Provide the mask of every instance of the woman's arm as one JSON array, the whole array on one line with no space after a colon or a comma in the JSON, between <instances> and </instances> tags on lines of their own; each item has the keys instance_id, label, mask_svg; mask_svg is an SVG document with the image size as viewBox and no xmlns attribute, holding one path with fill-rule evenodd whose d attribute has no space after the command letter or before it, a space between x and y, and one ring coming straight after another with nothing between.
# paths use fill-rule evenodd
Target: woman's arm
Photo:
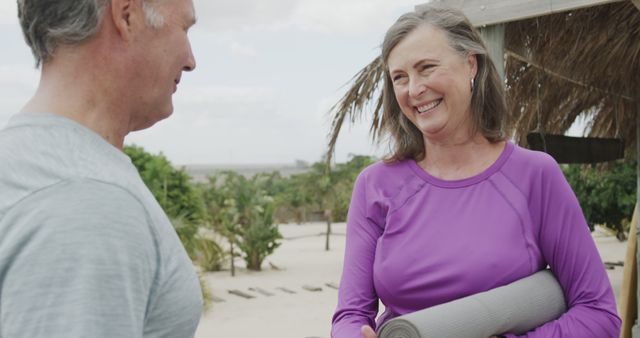
<instances>
[{"instance_id":1,"label":"woman's arm","mask_svg":"<svg viewBox=\"0 0 640 338\"><path fill-rule=\"evenodd\" d=\"M379 329L379 338L404 337L408 338L463 337L487 337L506 332L524 333L559 317L567 310L562 289L551 272L544 270L506 285L441 304L395 318L387 322Z\"/></svg>"},{"instance_id":2,"label":"woman's arm","mask_svg":"<svg viewBox=\"0 0 640 338\"><path fill-rule=\"evenodd\" d=\"M538 200L532 202L532 212L538 212L540 216L540 225L538 240L543 256L563 288L567 303L568 311L557 320L550 322L523 336L524 337L581 337L585 338L592 337L602 338L619 336L621 321L617 314L614 296L603 264L588 228L578 201L557 164L550 158L542 165L545 165Z\"/></svg>"},{"instance_id":3,"label":"woman's arm","mask_svg":"<svg viewBox=\"0 0 640 338\"><path fill-rule=\"evenodd\" d=\"M366 173L361 173L355 183L348 215L346 242L343 270L339 291L338 305L333 317L332 338L352 338L361 337L361 327L366 324L375 327L375 317L378 311L378 297L373 286L373 266L377 240L382 233L382 227L375 223L367 214L367 192Z\"/></svg>"}]
</instances>

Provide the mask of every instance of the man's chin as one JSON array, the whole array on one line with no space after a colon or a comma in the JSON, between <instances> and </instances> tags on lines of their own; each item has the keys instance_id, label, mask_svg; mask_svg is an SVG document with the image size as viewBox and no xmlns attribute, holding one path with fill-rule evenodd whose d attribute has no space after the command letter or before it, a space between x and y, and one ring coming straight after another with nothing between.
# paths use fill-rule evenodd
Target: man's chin
<instances>
[{"instance_id":1,"label":"man's chin","mask_svg":"<svg viewBox=\"0 0 640 338\"><path fill-rule=\"evenodd\" d=\"M151 127L157 123L167 118L172 115L173 111L173 107L165 111L148 115L146 119L139 121L132 126L131 131L137 131L146 129Z\"/></svg>"}]
</instances>

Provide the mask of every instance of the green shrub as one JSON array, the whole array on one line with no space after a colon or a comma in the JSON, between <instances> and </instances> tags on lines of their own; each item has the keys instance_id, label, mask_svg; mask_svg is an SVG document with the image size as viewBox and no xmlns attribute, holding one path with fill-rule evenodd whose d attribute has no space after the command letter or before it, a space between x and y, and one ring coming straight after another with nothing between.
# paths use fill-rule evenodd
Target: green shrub
<instances>
[{"instance_id":1,"label":"green shrub","mask_svg":"<svg viewBox=\"0 0 640 338\"><path fill-rule=\"evenodd\" d=\"M259 174L250 179L233 172L225 172L210 178L210 183L203 194L211 222L215 230L219 232L230 242L231 256L235 256L234 248L239 248L242 252L242 256L250 270L261 270L261 265L265 257L271 254L280 245L278 241L282 237L273 221L275 206L274 199L268 195L264 186L266 176ZM232 274L234 274L234 267L232 263Z\"/></svg>"},{"instance_id":2,"label":"green shrub","mask_svg":"<svg viewBox=\"0 0 640 338\"><path fill-rule=\"evenodd\" d=\"M563 170L579 201L591 230L597 223L621 232L624 227L628 230L629 219L632 215L636 200L637 178L635 161L618 161L604 165L564 165Z\"/></svg>"}]
</instances>

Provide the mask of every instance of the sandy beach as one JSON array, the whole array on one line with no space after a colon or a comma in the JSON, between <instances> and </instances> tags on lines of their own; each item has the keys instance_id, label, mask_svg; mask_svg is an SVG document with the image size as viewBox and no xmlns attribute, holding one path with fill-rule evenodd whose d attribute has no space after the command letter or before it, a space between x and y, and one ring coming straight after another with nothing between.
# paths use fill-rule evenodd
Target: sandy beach
<instances>
[{"instance_id":1,"label":"sandy beach","mask_svg":"<svg viewBox=\"0 0 640 338\"><path fill-rule=\"evenodd\" d=\"M280 230L285 239L275 253L266 259L261 272L252 272L242 268L238 269L235 277L231 277L229 271L207 273L205 278L214 296L219 299L201 319L195 338L229 337L234 338L250 338L254 337L277 338L294 338L329 337L331 317L337 303L337 290L332 287L339 283L343 260L345 223L334 224L330 251L325 251L324 223L310 223L301 225L290 224L280 225ZM619 242L613 235L602 229L597 229L592 233L604 262L623 261L626 250L626 242ZM616 266L613 270L607 270L617 298L619 294L622 280L622 267ZM248 299L229 293L228 290L238 290L255 298ZM242 259L236 259L237 264L242 266ZM315 289L320 291L310 291L304 288Z\"/></svg>"}]
</instances>

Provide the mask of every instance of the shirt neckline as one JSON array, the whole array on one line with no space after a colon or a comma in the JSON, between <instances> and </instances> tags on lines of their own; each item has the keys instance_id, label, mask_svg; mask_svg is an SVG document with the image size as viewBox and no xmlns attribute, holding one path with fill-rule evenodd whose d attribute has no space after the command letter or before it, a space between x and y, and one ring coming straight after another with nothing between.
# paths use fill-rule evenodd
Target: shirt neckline
<instances>
[{"instance_id":1,"label":"shirt neckline","mask_svg":"<svg viewBox=\"0 0 640 338\"><path fill-rule=\"evenodd\" d=\"M501 169L502 166L506 161L516 146L510 141L506 141L505 146L497 160L490 166L488 168L477 174L467 178L452 180L444 180L436 177L430 174L420 167L415 160L411 159L408 160L408 164L413 171L422 179L428 183L441 187L448 188L460 188L476 184L486 179Z\"/></svg>"}]
</instances>

